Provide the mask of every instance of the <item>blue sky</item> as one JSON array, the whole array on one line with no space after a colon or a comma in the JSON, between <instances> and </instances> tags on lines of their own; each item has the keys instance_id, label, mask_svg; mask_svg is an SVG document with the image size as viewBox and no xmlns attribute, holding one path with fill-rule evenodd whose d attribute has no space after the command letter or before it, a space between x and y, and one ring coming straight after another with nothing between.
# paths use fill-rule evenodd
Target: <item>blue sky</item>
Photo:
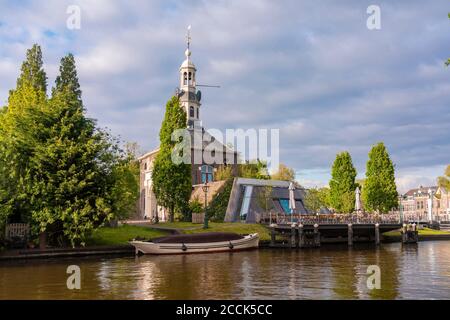
<instances>
[{"instance_id":1,"label":"blue sky","mask_svg":"<svg viewBox=\"0 0 450 320\"><path fill-rule=\"evenodd\" d=\"M331 165L337 152L349 150L360 177L364 176L367 154L373 144L384 141L396 166L399 190L431 184L450 162L450 68L445 68L444 62L450 55L450 21L446 15L450 10L448 1L298 1L6 1L0 1L0 103L5 105L9 89L13 88L26 50L36 42L42 46L50 86L57 75L59 58L71 51L76 57L85 105L89 115L97 119L100 126L107 127L125 140L138 142L144 152L158 145L158 131L163 116L165 103L178 84L178 68L184 58L186 25L192 25L192 58L198 69L197 82L222 85L220 89L203 89L202 120L207 128L280 128L280 160L295 169L298 180L306 186L320 186L327 183ZM67 7L74 4L81 7L81 30L70 30L66 28ZM381 30L368 30L366 9L371 3L381 7Z\"/></svg>"}]
</instances>

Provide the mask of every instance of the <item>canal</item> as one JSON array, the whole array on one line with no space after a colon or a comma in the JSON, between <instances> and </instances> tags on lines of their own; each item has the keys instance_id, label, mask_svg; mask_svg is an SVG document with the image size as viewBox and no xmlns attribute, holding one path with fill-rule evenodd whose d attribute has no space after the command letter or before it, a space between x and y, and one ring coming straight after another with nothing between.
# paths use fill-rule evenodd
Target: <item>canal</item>
<instances>
[{"instance_id":1,"label":"canal","mask_svg":"<svg viewBox=\"0 0 450 320\"><path fill-rule=\"evenodd\" d=\"M291 250L287 249L263 249L256 251L202 255L86 258L4 262L0 262L0 299L275 299L450 299L450 241L436 241L404 246L398 243L384 244L377 248L372 245L363 246L359 245L352 249L342 246L324 246L318 249ZM69 265L79 265L81 272L81 290L68 290L66 284L67 277L66 270ZM367 267L375 264L381 269L381 289L367 289Z\"/></svg>"}]
</instances>

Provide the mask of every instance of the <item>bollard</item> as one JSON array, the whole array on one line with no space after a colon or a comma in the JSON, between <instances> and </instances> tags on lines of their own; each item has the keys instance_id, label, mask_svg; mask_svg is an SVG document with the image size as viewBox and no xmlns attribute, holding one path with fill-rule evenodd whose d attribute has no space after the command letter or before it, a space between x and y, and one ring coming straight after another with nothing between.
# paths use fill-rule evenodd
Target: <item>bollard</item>
<instances>
[{"instance_id":1,"label":"bollard","mask_svg":"<svg viewBox=\"0 0 450 320\"><path fill-rule=\"evenodd\" d=\"M406 243L407 241L407 232L408 232L407 228L408 228L406 224L403 224L401 231L402 243Z\"/></svg>"},{"instance_id":2,"label":"bollard","mask_svg":"<svg viewBox=\"0 0 450 320\"><path fill-rule=\"evenodd\" d=\"M275 224L273 224L269 227L271 227L271 237L270 246L275 246L276 237L275 230Z\"/></svg>"},{"instance_id":3,"label":"bollard","mask_svg":"<svg viewBox=\"0 0 450 320\"><path fill-rule=\"evenodd\" d=\"M320 239L319 226L316 222L316 224L314 224L314 245L315 247L319 247L320 245Z\"/></svg>"},{"instance_id":4,"label":"bollard","mask_svg":"<svg viewBox=\"0 0 450 320\"><path fill-rule=\"evenodd\" d=\"M303 225L301 224L300 223L298 227L299 243L299 247L302 248L305 246L304 233L303 229Z\"/></svg>"},{"instance_id":5,"label":"bollard","mask_svg":"<svg viewBox=\"0 0 450 320\"><path fill-rule=\"evenodd\" d=\"M348 225L348 246L352 246L353 244L353 232L352 225L350 222Z\"/></svg>"},{"instance_id":6,"label":"bollard","mask_svg":"<svg viewBox=\"0 0 450 320\"><path fill-rule=\"evenodd\" d=\"M375 225L375 244L378 245L380 244L380 238L379 225L377 222Z\"/></svg>"},{"instance_id":7,"label":"bollard","mask_svg":"<svg viewBox=\"0 0 450 320\"><path fill-rule=\"evenodd\" d=\"M291 248L295 248L296 246L296 225L294 222L291 226Z\"/></svg>"}]
</instances>

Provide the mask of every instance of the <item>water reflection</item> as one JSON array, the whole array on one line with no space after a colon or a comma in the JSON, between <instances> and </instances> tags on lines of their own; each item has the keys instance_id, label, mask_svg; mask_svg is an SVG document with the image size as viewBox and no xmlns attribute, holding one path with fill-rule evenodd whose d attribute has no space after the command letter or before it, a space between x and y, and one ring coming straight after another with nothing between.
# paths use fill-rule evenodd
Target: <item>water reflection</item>
<instances>
[{"instance_id":1,"label":"water reflection","mask_svg":"<svg viewBox=\"0 0 450 320\"><path fill-rule=\"evenodd\" d=\"M187 299L392 299L426 299L439 298L450 299L450 242L423 242L418 245L385 244L379 247L358 245L351 249L344 246L325 246L319 249L293 250L264 250L245 252L202 255L126 257L116 258L96 258L0 263L0 299ZM81 290L68 290L66 286L66 267L71 264L80 265L82 276ZM367 268L371 265L378 265L381 270L381 289L368 290L367 285Z\"/></svg>"}]
</instances>

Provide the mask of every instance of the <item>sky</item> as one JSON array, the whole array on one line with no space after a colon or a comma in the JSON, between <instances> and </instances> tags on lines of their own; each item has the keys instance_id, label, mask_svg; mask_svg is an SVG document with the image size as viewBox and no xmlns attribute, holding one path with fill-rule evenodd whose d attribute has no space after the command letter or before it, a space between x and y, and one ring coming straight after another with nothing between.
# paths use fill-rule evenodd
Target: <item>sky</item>
<instances>
[{"instance_id":1,"label":"sky","mask_svg":"<svg viewBox=\"0 0 450 320\"><path fill-rule=\"evenodd\" d=\"M117 1L113 0L79 1L0 1L0 105L6 105L9 90L14 88L26 50L37 42L42 48L49 86L53 85L60 59L69 52L75 55L85 106L89 116L97 119L99 126L108 128L123 140L138 142L143 153L158 146L158 134L166 102L179 84L178 68L184 59L186 28L191 24L191 57L197 68L197 83L219 85L220 89L203 87L201 117L206 128L228 129L255 128L280 129L280 161L295 169L297 180L306 187L325 186L330 178L330 168L337 152L349 151L360 178L364 178L368 153L373 145L381 141L385 143L395 165L399 192L422 185L432 185L450 161L450 68L445 67L444 62L450 55L450 6L448 1L319 1L249 1ZM367 29L367 7L378 4L380 11L381 29L371 30ZM66 13L71 4L80 7L80 29L69 29L66 24L73 11Z\"/></svg>"}]
</instances>

